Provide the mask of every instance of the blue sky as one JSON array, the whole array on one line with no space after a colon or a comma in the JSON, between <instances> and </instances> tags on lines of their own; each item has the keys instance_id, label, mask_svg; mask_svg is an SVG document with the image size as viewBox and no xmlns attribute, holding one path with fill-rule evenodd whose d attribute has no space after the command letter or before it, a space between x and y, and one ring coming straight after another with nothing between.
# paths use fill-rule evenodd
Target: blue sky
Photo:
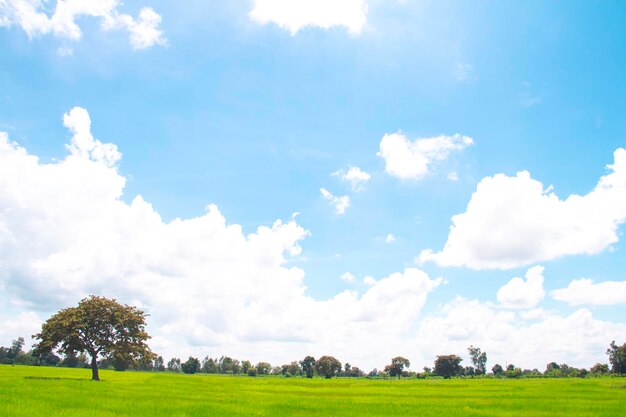
<instances>
[{"instance_id":1,"label":"blue sky","mask_svg":"<svg viewBox=\"0 0 626 417\"><path fill-rule=\"evenodd\" d=\"M622 238L626 209L626 163L620 151L626 139L625 6L620 1L500 2L346 0L342 2L257 0L228 2L98 1L79 3L49 1L30 15L18 13L21 1L10 0L0 5L0 132L6 132L0 187L0 301L0 343L34 331L49 314L94 292L144 306L152 315L153 349L167 355L230 355L279 363L328 352L365 368L384 366L390 354L411 357L415 369L431 364L435 354L464 354L470 344L482 346L493 360L533 368L554 360L587 367L601 360L610 341L625 335L626 280ZM102 162L103 143L114 143L122 156L111 164ZM356 167L366 180L352 184L341 176ZM350 205L342 212L331 199L343 197ZM560 328L546 349L545 331ZM54 13L61 6L71 11L69 18ZM19 156L26 152L39 158L37 163Z\"/></svg>"}]
</instances>

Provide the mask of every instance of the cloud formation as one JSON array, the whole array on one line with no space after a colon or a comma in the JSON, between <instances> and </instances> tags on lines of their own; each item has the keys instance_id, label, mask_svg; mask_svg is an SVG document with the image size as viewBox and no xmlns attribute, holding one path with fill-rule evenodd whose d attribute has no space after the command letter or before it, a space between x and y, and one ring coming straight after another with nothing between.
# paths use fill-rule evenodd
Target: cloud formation
<instances>
[{"instance_id":1,"label":"cloud formation","mask_svg":"<svg viewBox=\"0 0 626 417\"><path fill-rule=\"evenodd\" d=\"M603 305L626 304L626 281L608 281L595 283L590 279L583 278L571 281L567 288L554 290L551 295L555 300L564 301L573 306L584 305Z\"/></svg>"},{"instance_id":2,"label":"cloud formation","mask_svg":"<svg viewBox=\"0 0 626 417\"><path fill-rule=\"evenodd\" d=\"M320 192L323 198L331 204L334 208L337 214L345 214L345 212L350 206L350 198L347 196L336 196L324 188L320 188Z\"/></svg>"},{"instance_id":3,"label":"cloud formation","mask_svg":"<svg viewBox=\"0 0 626 417\"><path fill-rule=\"evenodd\" d=\"M249 16L252 20L260 24L274 23L294 35L299 31L307 27L316 27L324 29L329 29L333 27L345 27L353 34L360 34L366 24L368 8L367 0L254 0L254 4Z\"/></svg>"},{"instance_id":4,"label":"cloud formation","mask_svg":"<svg viewBox=\"0 0 626 417\"><path fill-rule=\"evenodd\" d=\"M379 151L377 155L385 160L385 171L390 175L405 180L419 180L428 174L431 166L434 162L447 159L450 153L454 151L460 151L473 144L472 138L456 134L452 136L446 136L442 135L437 137L417 139L411 142L403 133L385 134L379 145Z\"/></svg>"},{"instance_id":5,"label":"cloud formation","mask_svg":"<svg viewBox=\"0 0 626 417\"><path fill-rule=\"evenodd\" d=\"M567 316L541 309L535 309L518 312L501 310L488 303L458 297L444 306L438 313L425 317L419 327L417 339L421 341L420 352L427 358L438 354L457 353L469 360L465 354L469 345L480 346L488 355L488 368L499 362L504 367L507 363L525 368L545 370L545 364L550 361L588 368L597 362L607 360L603 354L611 340L622 337L626 329L626 325L596 319L588 309L580 309Z\"/></svg>"},{"instance_id":6,"label":"cloud formation","mask_svg":"<svg viewBox=\"0 0 626 417\"><path fill-rule=\"evenodd\" d=\"M335 172L331 175L339 177L341 181L350 183L353 191L362 191L366 183L371 179L371 175L364 171L362 171L359 167L353 166L346 171L342 169Z\"/></svg>"},{"instance_id":7,"label":"cloud formation","mask_svg":"<svg viewBox=\"0 0 626 417\"><path fill-rule=\"evenodd\" d=\"M545 296L545 291L543 287L544 279L543 275L544 269L542 266L535 266L527 271L525 279L517 277L512 279L505 285L498 290L497 295L497 299L501 306L509 308L524 309L529 309L537 306L542 301Z\"/></svg>"},{"instance_id":8,"label":"cloud formation","mask_svg":"<svg viewBox=\"0 0 626 417\"><path fill-rule=\"evenodd\" d=\"M526 366L544 366L547 359L587 367L602 359L607 343L626 332L626 325L597 320L584 308L568 316L542 310L506 311L492 304L457 298L432 315L422 314L430 293L443 284L443 278L433 278L415 267L377 278L364 277L365 291L343 291L325 300L316 300L306 294L304 270L289 264L302 250L300 245L310 234L294 220L277 221L245 235L241 226L229 223L214 204L198 217L163 222L157 211L139 195L129 203L122 199L126 179L117 172L121 154L114 145L94 138L89 115L85 109L73 108L62 119L72 134L65 159L45 164L0 133L0 344L7 344L13 338L34 333L43 319L60 308L70 306L88 294L99 294L142 307L150 314L148 324L153 349L166 357L185 355L228 355L253 361L267 360L277 365L308 355L332 354L366 369L384 366L392 356L405 355L417 366L431 365L436 355L450 353L463 354L471 343L489 353L490 363L507 361Z\"/></svg>"},{"instance_id":9,"label":"cloud formation","mask_svg":"<svg viewBox=\"0 0 626 417\"><path fill-rule=\"evenodd\" d=\"M238 224L229 224L216 206L210 205L205 213L197 217L164 222L157 211L139 195L127 204L122 198L126 180L117 170L121 155L115 146L94 138L88 111L75 107L63 116L63 122L72 134L66 157L58 162L43 163L17 144L10 142L6 133L0 133L0 290L0 318L9 315L18 321L0 320L0 343L10 343L10 338L35 333L37 323L60 308L70 306L89 294L99 294L142 307L150 314L149 325L154 350L164 355L229 355L277 363L309 354L331 353L361 362L361 366L386 361L396 347L391 344L380 344L371 351L353 354L357 345L376 345L376 339L395 340L411 337L407 331L418 320L429 293L440 285L441 279L432 279L422 271L411 269L372 281L365 292L344 291L327 300L318 301L306 295L303 270L289 265L289 260L301 253L300 243L309 235L293 218L287 222L277 221L246 235Z\"/></svg>"},{"instance_id":10,"label":"cloud formation","mask_svg":"<svg viewBox=\"0 0 626 417\"><path fill-rule=\"evenodd\" d=\"M532 178L526 170L513 177L500 174L481 180L472 196L465 212L452 217L452 223L446 244L441 252L435 253L430 249L420 253L419 262L433 261L442 266L463 266L475 269L508 269L559 258L567 255L598 254L619 240L618 229L626 218L626 150L620 148L615 151L613 164L608 166L610 173L600 178L594 190L585 195L571 195L563 200L540 182Z\"/></svg>"},{"instance_id":11,"label":"cloud formation","mask_svg":"<svg viewBox=\"0 0 626 417\"><path fill-rule=\"evenodd\" d=\"M149 7L143 7L136 18L124 13L120 13L118 9L121 4L121 0L57 0L53 13L48 16L45 2L38 0L1 0L0 5L0 26L17 26L22 28L30 38L50 34L62 38L76 41L81 39L82 32L77 22L80 18L87 17L99 18L102 30L108 30L119 29L128 31L131 45L135 49L144 49L156 45L166 45L166 40L159 28L161 16Z\"/></svg>"}]
</instances>

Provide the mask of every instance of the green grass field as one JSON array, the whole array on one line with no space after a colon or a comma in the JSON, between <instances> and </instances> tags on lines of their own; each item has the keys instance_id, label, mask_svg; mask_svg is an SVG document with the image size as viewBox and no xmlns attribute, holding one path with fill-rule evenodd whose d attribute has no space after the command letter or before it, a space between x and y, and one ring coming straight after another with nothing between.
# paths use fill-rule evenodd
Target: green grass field
<instances>
[{"instance_id":1,"label":"green grass field","mask_svg":"<svg viewBox=\"0 0 626 417\"><path fill-rule=\"evenodd\" d=\"M0 366L0 416L156 416L569 416L626 416L626 378L579 379L465 380L411 380L321 379L217 376L101 371L102 382L90 382L90 370L10 366Z\"/></svg>"}]
</instances>

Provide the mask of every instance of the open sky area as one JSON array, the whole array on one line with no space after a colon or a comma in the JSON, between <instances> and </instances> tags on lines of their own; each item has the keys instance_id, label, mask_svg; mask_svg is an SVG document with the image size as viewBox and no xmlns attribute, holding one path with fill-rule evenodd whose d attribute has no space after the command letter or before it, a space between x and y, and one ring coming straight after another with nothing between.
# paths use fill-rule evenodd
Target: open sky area
<instances>
[{"instance_id":1,"label":"open sky area","mask_svg":"<svg viewBox=\"0 0 626 417\"><path fill-rule=\"evenodd\" d=\"M124 0L0 0L0 345L34 334L51 314L93 293L146 309L152 350L166 357L227 356L276 364L328 354L366 370L385 366L393 355L409 357L414 371L431 365L437 354L467 355L468 345L480 346L490 361L543 370L549 361L584 367L606 361L609 342L626 343L626 262L624 237L626 209L626 1L267 0Z\"/></svg>"}]
</instances>

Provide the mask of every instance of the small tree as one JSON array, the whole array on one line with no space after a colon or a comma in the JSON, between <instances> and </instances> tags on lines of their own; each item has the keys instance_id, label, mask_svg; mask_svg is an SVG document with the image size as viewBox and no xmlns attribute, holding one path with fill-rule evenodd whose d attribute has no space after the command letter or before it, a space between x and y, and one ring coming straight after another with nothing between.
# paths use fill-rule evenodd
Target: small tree
<instances>
[{"instance_id":1,"label":"small tree","mask_svg":"<svg viewBox=\"0 0 626 417\"><path fill-rule=\"evenodd\" d=\"M200 362L197 358L193 357L189 357L189 359L185 362L181 364L181 369L184 373L189 374L193 374L197 373L200 369Z\"/></svg>"},{"instance_id":2,"label":"small tree","mask_svg":"<svg viewBox=\"0 0 626 417\"><path fill-rule=\"evenodd\" d=\"M480 348L471 345L468 349L474 369L474 373L477 375L482 375L486 374L486 369L487 357L486 352L482 352Z\"/></svg>"},{"instance_id":3,"label":"small tree","mask_svg":"<svg viewBox=\"0 0 626 417\"><path fill-rule=\"evenodd\" d=\"M341 372L342 367L340 362L335 358L331 356L323 356L315 363L315 369L318 374L323 376L327 379L329 379Z\"/></svg>"},{"instance_id":4,"label":"small tree","mask_svg":"<svg viewBox=\"0 0 626 417\"><path fill-rule=\"evenodd\" d=\"M49 353L60 345L59 351L69 355L79 352L88 354L91 358L92 380L99 381L97 360L99 356L113 356L117 353L121 353L131 358L140 357L150 350L145 342L150 338L145 329L145 322L146 314L135 307L120 304L115 300L93 295L80 301L77 307L66 308L60 311L47 320L42 327L42 331L32 337L40 340L36 347L36 355Z\"/></svg>"},{"instance_id":5,"label":"small tree","mask_svg":"<svg viewBox=\"0 0 626 417\"><path fill-rule=\"evenodd\" d=\"M243 360L241 363L241 371L243 374L247 374L249 369L253 367L252 366L251 362L247 360Z\"/></svg>"},{"instance_id":6,"label":"small tree","mask_svg":"<svg viewBox=\"0 0 626 417\"><path fill-rule=\"evenodd\" d=\"M210 358L207 356L202 360L202 365L201 372L209 374L214 374L218 373L218 365L217 361L212 358Z\"/></svg>"},{"instance_id":7,"label":"small tree","mask_svg":"<svg viewBox=\"0 0 626 417\"><path fill-rule=\"evenodd\" d=\"M609 373L609 366L606 364L596 363L590 370L591 373L595 375L605 375Z\"/></svg>"},{"instance_id":8,"label":"small tree","mask_svg":"<svg viewBox=\"0 0 626 417\"><path fill-rule=\"evenodd\" d=\"M300 365L307 378L312 378L314 374L316 361L314 357L310 356L306 356L301 362L300 360Z\"/></svg>"},{"instance_id":9,"label":"small tree","mask_svg":"<svg viewBox=\"0 0 626 417\"><path fill-rule=\"evenodd\" d=\"M492 367L492 371L494 375L499 376L503 375L504 374L504 370L502 366L500 364L496 364Z\"/></svg>"},{"instance_id":10,"label":"small tree","mask_svg":"<svg viewBox=\"0 0 626 417\"><path fill-rule=\"evenodd\" d=\"M398 377L402 376L403 370L410 367L410 361L403 357L398 356L391 359L391 364L386 366L384 370L387 373L392 377Z\"/></svg>"},{"instance_id":11,"label":"small tree","mask_svg":"<svg viewBox=\"0 0 626 417\"><path fill-rule=\"evenodd\" d=\"M181 360L178 358L172 358L168 361L167 366L167 371L172 372L178 373L181 372Z\"/></svg>"},{"instance_id":12,"label":"small tree","mask_svg":"<svg viewBox=\"0 0 626 417\"><path fill-rule=\"evenodd\" d=\"M626 374L626 342L621 346L616 345L615 341L612 341L609 348L606 353L609 357L609 361L612 367L612 372L616 374Z\"/></svg>"},{"instance_id":13,"label":"small tree","mask_svg":"<svg viewBox=\"0 0 626 417\"><path fill-rule=\"evenodd\" d=\"M257 373L260 375L269 375L272 369L272 365L266 362L260 362L256 365Z\"/></svg>"}]
</instances>

